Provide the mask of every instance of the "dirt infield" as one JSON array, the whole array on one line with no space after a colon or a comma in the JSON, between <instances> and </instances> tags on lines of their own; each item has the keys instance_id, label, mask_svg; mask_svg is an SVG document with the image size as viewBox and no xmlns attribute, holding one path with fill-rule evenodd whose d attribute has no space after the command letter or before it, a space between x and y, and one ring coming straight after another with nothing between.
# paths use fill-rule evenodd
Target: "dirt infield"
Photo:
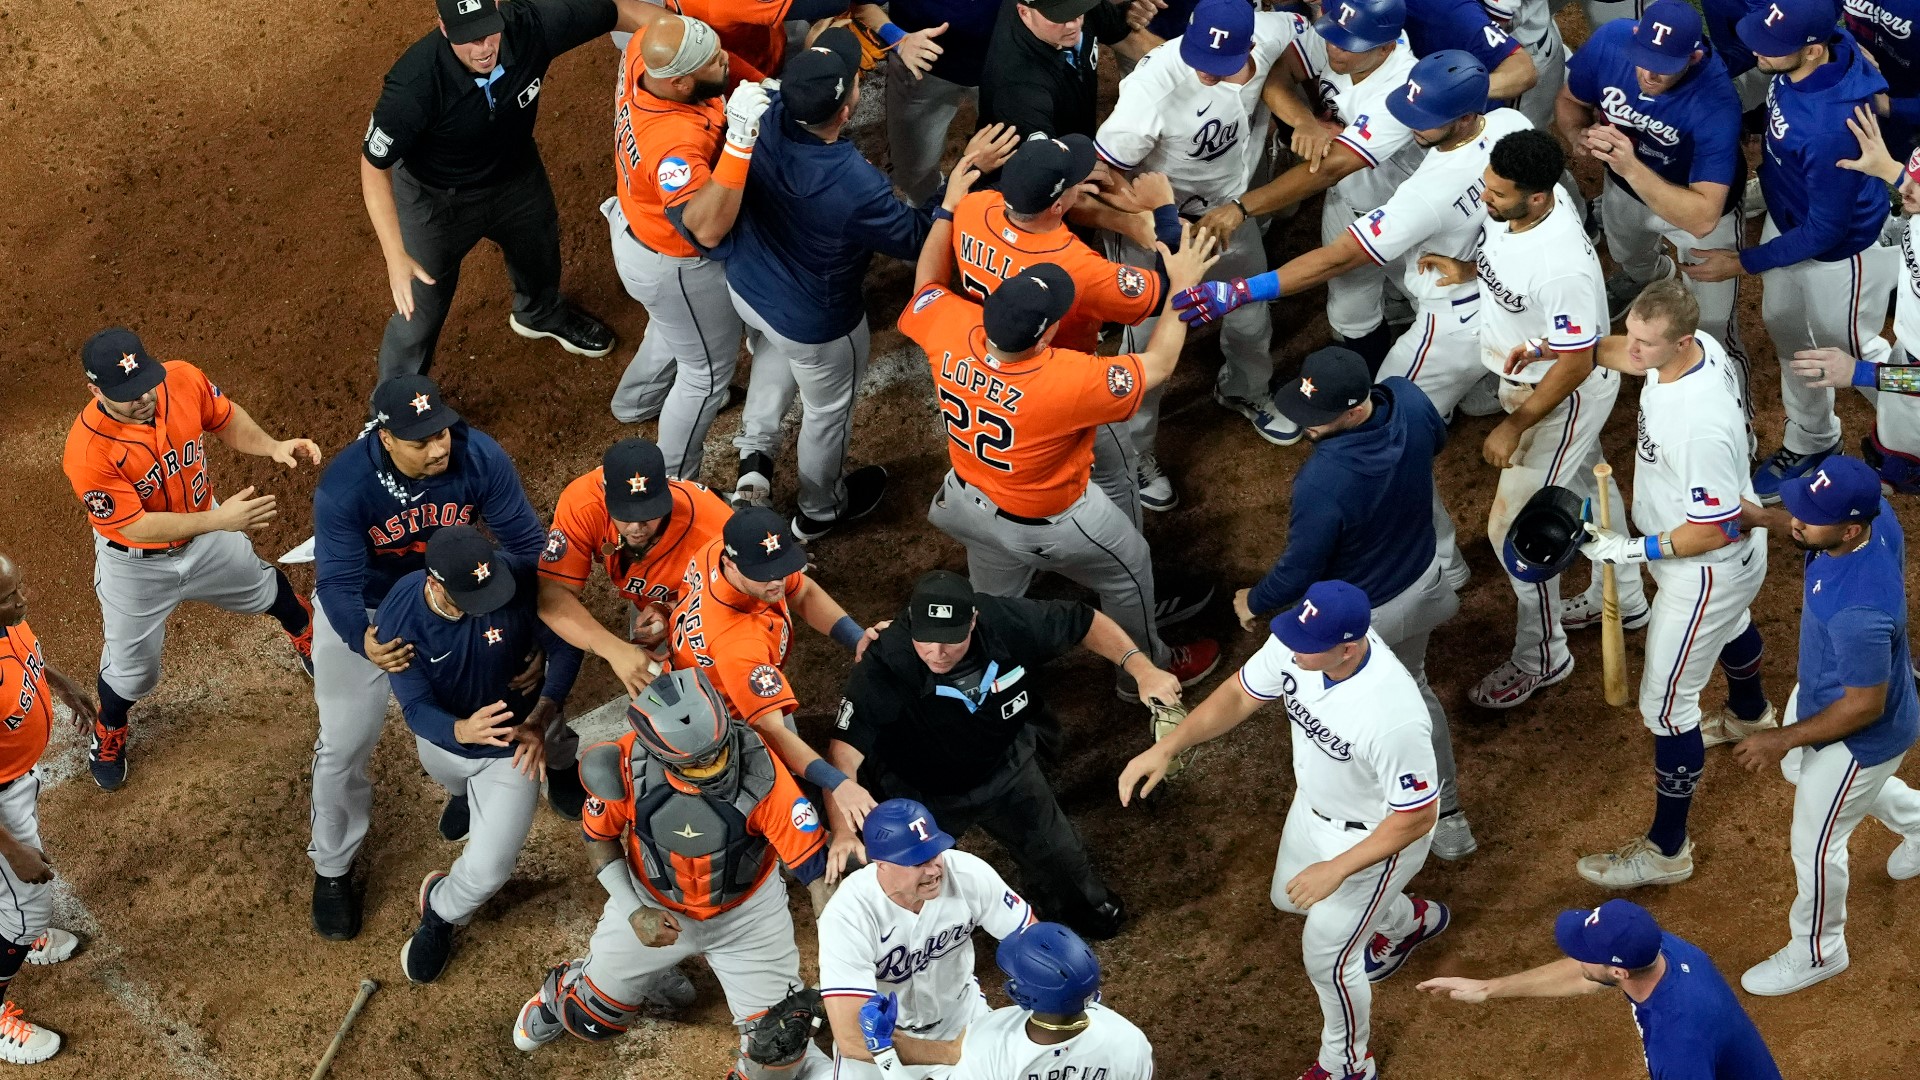
<instances>
[{"instance_id":1,"label":"dirt infield","mask_svg":"<svg viewBox=\"0 0 1920 1080\"><path fill-rule=\"evenodd\" d=\"M341 447L362 421L388 294L355 181L357 144L386 66L433 20L425 0L343 0L331 5L8 0L0 14L0 187L8 194L0 245L5 277L0 546L24 565L35 624L54 664L88 684L100 641L88 527L57 466L64 434L86 396L74 356L83 337L109 322L132 324L159 356L195 360L272 431ZM734 1043L713 976L693 964L701 1002L684 1017L649 1021L612 1046L561 1041L528 1058L512 1048L508 1026L548 964L582 952L601 901L571 825L542 810L513 882L479 916L439 984L410 988L397 967L421 875L455 857L433 828L443 794L423 773L397 719L375 757L376 818L360 864L369 884L365 930L353 943L324 943L308 928L307 763L316 720L311 694L271 621L190 609L172 620L163 687L136 710L129 785L109 796L84 779L50 785L42 803L48 849L64 882L60 920L87 933L83 953L58 968L24 970L12 995L69 1043L37 1076L271 1078L307 1076L365 974L383 982L333 1068L337 1077L719 1078ZM1616 999L1471 1007L1420 998L1412 985L1431 974L1495 974L1553 958L1552 913L1603 899L1571 870L1578 855L1612 847L1646 823L1652 747L1636 715L1601 703L1597 641L1578 640L1575 676L1508 715L1474 710L1464 691L1506 653L1514 603L1483 536L1493 477L1477 456L1490 419L1459 422L1441 472L1475 573L1460 616L1435 636L1429 669L1452 714L1464 799L1483 846L1461 866L1429 862L1412 891L1453 905L1454 929L1374 994L1374 1046L1386 1076L1441 1078L1635 1077L1645 1074L1629 1011ZM1291 785L1284 726L1267 714L1211 748L1167 796L1127 812L1114 805L1113 776L1145 740L1144 713L1116 704L1089 662L1048 673L1071 742L1056 783L1135 918L1128 933L1101 947L1107 1000L1145 1029L1170 1080L1295 1074L1317 1046L1318 1008L1298 955L1299 922L1267 904L1272 858ZM544 94L541 145L561 208L568 292L622 334L617 359L586 361L508 334L509 292L490 246L470 258L435 369L457 407L511 451L542 510L621 433L604 404L644 321L616 281L597 204L611 188L607 99L614 54L596 43L556 63ZM1160 454L1186 502L1150 525L1161 560L1218 569L1223 599L1181 634L1218 634L1239 662L1259 641L1236 630L1223 597L1254 580L1278 553L1299 449L1276 450L1206 399L1213 343L1200 341L1172 388ZM1745 1001L1790 1076L1896 1077L1920 1063L1913 985L1920 972L1914 884L1891 883L1880 867L1894 840L1871 822L1855 837L1849 973L1793 998ZM1706 947L1730 979L1783 944L1793 881L1788 849L1791 791L1778 775L1745 775L1715 751L1693 818L1700 868L1693 882L1639 894L1670 929ZM946 457L922 370L903 362L901 378L861 403L852 457L891 469L894 493L874 520L819 544L820 581L865 622L891 615L918 573L965 560L923 517ZM215 451L216 491L258 484L282 497L282 519L257 540L273 556L307 536L314 476ZM1790 689L1798 611L1798 563L1779 543L1760 607L1769 695L1779 703ZM803 635L792 674L815 729L836 701L847 661L817 635ZM1776 446L1781 424L1775 370L1749 286L1745 331L1757 354L1762 446ZM903 350L891 325L910 270L883 260L870 289L877 359ZM1283 370L1325 336L1317 294L1278 305ZM1630 390L1606 434L1624 484L1632 465ZM572 708L607 700L614 682L590 660ZM59 733L49 778L76 774L75 737ZM811 917L799 897L802 949L812 975ZM1281 229L1295 246L1311 232L1306 215ZM1864 410L1848 400L1847 431L1865 431Z\"/></svg>"}]
</instances>

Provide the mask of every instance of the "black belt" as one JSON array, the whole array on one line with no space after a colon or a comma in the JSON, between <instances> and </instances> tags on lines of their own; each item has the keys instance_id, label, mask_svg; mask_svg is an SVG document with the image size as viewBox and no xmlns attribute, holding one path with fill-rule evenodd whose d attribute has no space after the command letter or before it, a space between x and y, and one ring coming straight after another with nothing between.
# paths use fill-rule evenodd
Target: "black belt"
<instances>
[{"instance_id":1,"label":"black belt","mask_svg":"<svg viewBox=\"0 0 1920 1080\"><path fill-rule=\"evenodd\" d=\"M995 510L996 516L1015 523L1031 526L1050 526L1056 522L1053 518L1020 516L1001 508L996 505ZM955 480L964 488L971 490L977 490L955 473Z\"/></svg>"},{"instance_id":2,"label":"black belt","mask_svg":"<svg viewBox=\"0 0 1920 1080\"><path fill-rule=\"evenodd\" d=\"M8 781L0 782L0 792L5 792L21 781L33 775L31 768L27 773Z\"/></svg>"},{"instance_id":3,"label":"black belt","mask_svg":"<svg viewBox=\"0 0 1920 1080\"><path fill-rule=\"evenodd\" d=\"M118 542L107 540L105 546L135 558L172 557L184 552L191 541L172 546L161 548L135 548Z\"/></svg>"},{"instance_id":4,"label":"black belt","mask_svg":"<svg viewBox=\"0 0 1920 1080\"><path fill-rule=\"evenodd\" d=\"M1371 827L1364 823L1356 821L1342 821L1331 818L1310 807L1310 811L1316 817L1324 821L1338 825L1347 830L1368 831Z\"/></svg>"}]
</instances>

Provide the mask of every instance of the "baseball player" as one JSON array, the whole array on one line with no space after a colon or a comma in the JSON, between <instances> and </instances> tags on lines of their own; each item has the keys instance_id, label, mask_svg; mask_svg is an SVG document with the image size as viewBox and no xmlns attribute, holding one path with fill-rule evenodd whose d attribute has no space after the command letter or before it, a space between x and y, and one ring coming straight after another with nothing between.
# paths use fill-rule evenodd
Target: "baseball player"
<instances>
[{"instance_id":1,"label":"baseball player","mask_svg":"<svg viewBox=\"0 0 1920 1080\"><path fill-rule=\"evenodd\" d=\"M982 859L958 850L924 805L905 799L889 799L866 817L862 832L869 863L846 878L818 918L821 991L833 1036L838 1080L923 1080L956 1060L961 1036L991 1013L974 974L973 931L981 928L1002 941L1036 920L1030 906ZM891 1047L870 1051L863 1033L862 1008L875 996L893 998Z\"/></svg>"},{"instance_id":2,"label":"baseball player","mask_svg":"<svg viewBox=\"0 0 1920 1080\"><path fill-rule=\"evenodd\" d=\"M1646 1067L1652 1080L1780 1080L1781 1074L1757 1029L1709 957L1695 945L1661 929L1644 907L1616 898L1594 909L1563 911L1555 921L1555 938L1566 957L1539 967L1489 980L1449 977L1425 980L1417 989L1476 1005L1495 998L1554 998L1590 995L1615 987L1627 998L1643 1042Z\"/></svg>"},{"instance_id":3,"label":"baseball player","mask_svg":"<svg viewBox=\"0 0 1920 1080\"><path fill-rule=\"evenodd\" d=\"M931 523L966 546L972 586L989 595L1023 595L1039 569L1057 572L1096 592L1104 612L1148 651L1153 664L1187 682L1204 676L1218 661L1218 644L1204 639L1174 650L1161 641L1157 625L1177 616L1156 605L1151 553L1137 525L1098 484L1091 484L1097 430L1131 417L1145 391L1170 378L1185 336L1185 323L1164 319L1145 352L1108 358L1050 345L1077 300L1076 280L1059 265L1039 261L995 286L981 305L950 292L952 217L977 173L965 157L956 166L916 269L915 294L898 320L900 331L926 351L942 408L953 466L927 512ZM1179 254L1160 248L1172 292L1192 286L1211 263L1212 243L1195 239L1191 227L1183 226ZM1046 140L1054 156L1079 152L1074 142ZM1117 687L1125 699L1136 694L1130 678L1120 671Z\"/></svg>"},{"instance_id":4,"label":"baseball player","mask_svg":"<svg viewBox=\"0 0 1920 1080\"><path fill-rule=\"evenodd\" d=\"M1523 48L1530 59L1535 77L1534 83L1511 104L1536 127L1547 128L1553 123L1557 98L1567 78L1568 55L1553 14L1554 4L1549 0L1479 0L1494 25L1508 34Z\"/></svg>"},{"instance_id":5,"label":"baseball player","mask_svg":"<svg viewBox=\"0 0 1920 1080\"><path fill-rule=\"evenodd\" d=\"M1504 102L1521 97L1536 88L1539 78L1531 50L1509 33L1496 19L1512 19L1513 10L1497 11L1478 0L1403 0L1405 11L1405 35L1413 55L1418 58L1449 50L1468 52L1490 72L1490 98Z\"/></svg>"},{"instance_id":6,"label":"baseball player","mask_svg":"<svg viewBox=\"0 0 1920 1080\"><path fill-rule=\"evenodd\" d=\"M69 931L50 925L54 901L51 884L55 874L39 835L38 799L41 783L36 766L49 743L55 699L71 712L77 729L91 731L97 709L71 680L47 662L36 634L25 620L28 603L20 568L10 557L0 553L0 723L4 723L5 737L0 743L0 880L4 880L7 898L0 902L0 999L6 999L11 982L24 963L49 966L72 956L79 941ZM52 1057L63 1045L60 1034L27 1021L19 1004L7 999L0 1009L0 1059L15 1064L34 1064Z\"/></svg>"},{"instance_id":7,"label":"baseball player","mask_svg":"<svg viewBox=\"0 0 1920 1080\"><path fill-rule=\"evenodd\" d=\"M718 979L746 1050L748 1025L801 986L799 956L780 866L806 885L820 880L826 864L826 840L817 811L754 729L730 719L726 705L700 671L680 670L662 674L631 702L626 718L634 730L584 752L580 769L592 795L582 822L589 861L608 896L585 957L555 966L518 1014L513 1031L515 1046L529 1054L565 1031L592 1043L622 1035L646 1000L683 1008L694 1001L693 987L675 965L683 959L704 955ZM812 1046L779 1068L743 1054L734 1068L743 1080L819 1076L828 1063Z\"/></svg>"},{"instance_id":8,"label":"baseball player","mask_svg":"<svg viewBox=\"0 0 1920 1080\"><path fill-rule=\"evenodd\" d=\"M1153 50L1120 84L1119 99L1094 138L1101 160L1126 173L1155 172L1168 178L1180 215L1195 218L1247 191L1261 167L1275 112L1296 131L1319 131L1318 122L1297 92L1282 86L1267 94L1269 72L1283 64L1287 83L1306 81L1302 41L1311 35L1305 20L1295 13L1257 13L1245 0L1206 0L1195 7L1185 34ZM1267 303L1253 303L1223 320L1220 343L1224 363L1212 391L1215 402L1247 418L1261 437L1277 445L1292 445L1301 435L1270 404L1272 316ZM1128 426L1139 461L1142 504L1151 510L1170 509L1177 500L1156 459L1155 444L1164 386L1148 392ZM1224 243L1219 273L1247 277L1266 266L1261 223L1249 219ZM1158 303L1147 316L1123 332L1120 352L1140 352L1152 338ZM1117 257L1131 265L1150 269L1157 263L1153 250L1121 237Z\"/></svg>"},{"instance_id":9,"label":"baseball player","mask_svg":"<svg viewBox=\"0 0 1920 1080\"><path fill-rule=\"evenodd\" d=\"M1780 996L1805 988L1845 971L1851 961L1845 939L1849 837L1864 816L1871 814L1904 837L1920 837L1920 797L1894 775L1920 733L1920 703L1916 698L1908 636L1903 529L1882 493L1878 475L1862 461L1835 455L1808 475L1781 485L1783 509L1752 515L1788 532L1805 559L1797 686L1788 701L1785 727L1752 735L1733 751L1738 762L1756 773L1776 763L1796 787L1791 841L1798 891L1789 912L1790 943L1742 975L1742 987L1755 995ZM1913 876L1891 859L1888 871L1896 877Z\"/></svg>"},{"instance_id":10,"label":"baseball player","mask_svg":"<svg viewBox=\"0 0 1920 1080\"><path fill-rule=\"evenodd\" d=\"M390 695L388 675L438 654L420 654L411 641L379 628L372 615L400 578L423 567L426 544L442 526L485 524L517 573L534 567L544 547L544 533L509 456L492 438L466 424L444 400L437 385L427 376L402 376L382 382L372 397L374 420L323 474L315 493L315 694L320 722L312 768L312 838L308 853L315 867L313 921L317 933L334 940L351 939L360 930L360 900L351 878L352 865L369 825L372 795L367 766L384 724ZM558 715L545 741L549 801L562 816L578 817L582 794L573 764L577 740Z\"/></svg>"},{"instance_id":11,"label":"baseball player","mask_svg":"<svg viewBox=\"0 0 1920 1080\"><path fill-rule=\"evenodd\" d=\"M1598 437L1620 388L1618 374L1593 363L1593 352L1606 327L1604 281L1599 261L1586 237L1578 209L1556 185L1566 157L1552 135L1536 130L1511 133L1496 143L1490 155L1483 195L1488 217L1473 264L1433 254L1420 256L1419 267L1438 269L1442 286L1479 280L1481 299L1478 314L1483 364L1502 377L1500 401L1509 414L1484 440L1482 458L1501 471L1489 519L1488 539L1502 553L1513 516L1542 485L1558 485L1583 495L1593 495L1592 466L1603 459ZM1574 666L1560 618L1559 580L1525 581L1507 568L1519 604L1513 654L1469 692L1470 700L1484 708L1507 709L1525 702L1538 690L1567 678ZM1647 605L1637 570L1618 575L1621 611L1639 611ZM1509 364L1510 353L1523 342L1544 344L1543 357L1516 369ZM1605 496L1616 505L1613 520L1626 520L1617 487L1610 482Z\"/></svg>"},{"instance_id":12,"label":"baseball player","mask_svg":"<svg viewBox=\"0 0 1920 1080\"><path fill-rule=\"evenodd\" d=\"M1300 1080L1373 1080L1379 1073L1369 1048L1371 985L1396 973L1413 949L1446 930L1451 914L1443 903L1407 897L1403 889L1424 863L1437 817L1438 786L1428 714L1414 681L1370 625L1367 594L1343 581L1323 581L1310 586L1300 603L1271 620L1272 635L1234 678L1222 684L1166 737L1128 763L1118 779L1122 806L1156 788L1176 754L1229 732L1269 701L1281 699L1290 724L1295 789L1277 855L1270 899L1280 911L1307 916L1302 938L1303 960L1319 997L1323 1019L1319 1055Z\"/></svg>"},{"instance_id":13,"label":"baseball player","mask_svg":"<svg viewBox=\"0 0 1920 1080\"><path fill-rule=\"evenodd\" d=\"M1632 532L1606 532L1590 524L1581 551L1595 563L1649 569L1657 586L1650 610L1639 701L1642 720L1654 736L1656 808L1651 828L1613 852L1581 858L1577 867L1583 878L1611 889L1675 883L1692 876L1694 853L1686 822L1708 746L1737 740L1778 723L1759 678L1763 639L1748 612L1766 576L1765 535L1746 535L1740 526L1742 499L1753 500L1747 467L1747 426L1740 407L1742 373L1718 342L1698 327L1700 304L1682 284L1669 280L1650 285L1629 307L1625 334L1602 339L1594 351L1596 365L1648 380L1640 395L1637 459L1633 473ZM1729 705L1706 717L1698 700L1717 663L1727 673Z\"/></svg>"},{"instance_id":14,"label":"baseball player","mask_svg":"<svg viewBox=\"0 0 1920 1080\"><path fill-rule=\"evenodd\" d=\"M739 82L722 110L720 98L730 78L729 59L712 28L696 19L676 15L658 21L628 43L614 125L616 194L600 205L609 227L615 266L628 293L648 311L645 336L614 391L611 406L615 418L630 424L659 417L658 438L671 476L699 479L707 430L725 401L745 331L725 293L725 264L708 253L725 238L737 217L767 92L756 83Z\"/></svg>"},{"instance_id":15,"label":"baseball player","mask_svg":"<svg viewBox=\"0 0 1920 1080\"><path fill-rule=\"evenodd\" d=\"M1871 177L1842 168L1836 162L1854 157L1857 146L1846 125L1855 108L1887 90L1886 82L1837 23L1831 0L1797 3L1768 2L1738 23L1739 39L1755 54L1759 68L1770 74L1765 152L1758 172L1769 213L1760 245L1742 250L1715 248L1692 251L1696 262L1681 269L1697 282L1718 282L1746 273L1764 277L1762 315L1778 356L1830 345L1859 356L1865 341L1881 330L1897 273L1893 249L1878 243L1889 210L1885 188ZM1776 502L1782 481L1807 474L1839 446L1840 430L1831 389L1813 389L1782 366L1782 395L1788 418L1782 446L1754 474L1754 489L1764 503Z\"/></svg>"},{"instance_id":16,"label":"baseball player","mask_svg":"<svg viewBox=\"0 0 1920 1080\"><path fill-rule=\"evenodd\" d=\"M1038 921L1000 940L995 961L1006 977L1004 989L1015 1005L995 1010L968 1028L961 1042L959 1063L947 1075L948 1080L1011 1080L1023 1077L1102 1077L1106 1080L1152 1080L1152 1047L1138 1027L1099 1001L1100 966L1085 942L1066 925ZM860 1021L868 1051L878 1059L890 1052L898 1013L898 997L873 997L861 1006ZM903 1068L882 1068L897 1075Z\"/></svg>"},{"instance_id":17,"label":"baseball player","mask_svg":"<svg viewBox=\"0 0 1920 1080\"><path fill-rule=\"evenodd\" d=\"M1920 18L1920 4L1912 0L1842 0L1841 13L1843 23L1854 38L1863 55L1868 56L1889 85L1884 102L1876 102L1876 111L1885 118L1888 140L1895 154L1902 157L1913 149L1920 132L1920 41L1915 40L1913 32L1916 18Z\"/></svg>"},{"instance_id":18,"label":"baseball player","mask_svg":"<svg viewBox=\"0 0 1920 1080\"><path fill-rule=\"evenodd\" d=\"M96 688L101 703L88 750L89 771L102 790L115 791L126 781L129 710L157 685L167 619L182 602L199 601L233 612L270 615L286 632L302 668L312 675L312 610L281 571L260 559L244 533L265 528L277 515L277 499L250 486L217 501L206 459L209 431L237 453L269 458L288 468L320 464L320 451L308 438L275 439L197 367L185 361L156 361L132 331L116 326L93 334L81 349L92 400L73 422L64 447L62 467L95 532L95 591L101 606L104 642Z\"/></svg>"},{"instance_id":19,"label":"baseball player","mask_svg":"<svg viewBox=\"0 0 1920 1080\"><path fill-rule=\"evenodd\" d=\"M409 643L427 660L391 674L391 685L413 736L422 767L470 811L470 833L450 871L430 870L419 887L420 923L401 953L402 970L413 984L437 980L451 957L455 927L464 927L508 879L531 826L545 760L544 735L553 716L561 710L573 673L543 662L543 641L554 637L539 621L530 588L516 585L516 572L493 541L469 524L436 529L426 544L426 568L401 578L377 610L374 624ZM545 676L537 691L522 674L531 668Z\"/></svg>"}]
</instances>

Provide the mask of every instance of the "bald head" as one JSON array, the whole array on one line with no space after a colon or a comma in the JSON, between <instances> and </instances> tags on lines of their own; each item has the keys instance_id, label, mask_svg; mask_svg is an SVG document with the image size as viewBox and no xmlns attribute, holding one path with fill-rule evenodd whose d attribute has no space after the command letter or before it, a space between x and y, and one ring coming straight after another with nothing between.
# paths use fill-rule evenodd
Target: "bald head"
<instances>
[{"instance_id":1,"label":"bald head","mask_svg":"<svg viewBox=\"0 0 1920 1080\"><path fill-rule=\"evenodd\" d=\"M647 29L642 44L642 57L647 75L653 79L668 80L699 74L723 54L719 39L715 31L702 21L681 14L655 20Z\"/></svg>"},{"instance_id":2,"label":"bald head","mask_svg":"<svg viewBox=\"0 0 1920 1080\"><path fill-rule=\"evenodd\" d=\"M11 627L23 621L26 611L26 598L21 586L21 573L16 563L7 555L0 553L0 627Z\"/></svg>"}]
</instances>

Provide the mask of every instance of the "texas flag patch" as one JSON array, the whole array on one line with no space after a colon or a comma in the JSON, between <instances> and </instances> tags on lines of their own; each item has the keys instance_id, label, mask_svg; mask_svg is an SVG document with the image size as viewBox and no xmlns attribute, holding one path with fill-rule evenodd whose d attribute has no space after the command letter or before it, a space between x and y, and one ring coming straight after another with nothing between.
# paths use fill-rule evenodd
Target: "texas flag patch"
<instances>
[{"instance_id":1,"label":"texas flag patch","mask_svg":"<svg viewBox=\"0 0 1920 1080\"><path fill-rule=\"evenodd\" d=\"M1387 212L1383 209L1376 209L1368 215L1367 220L1369 229L1372 235L1377 237L1382 234L1382 222Z\"/></svg>"},{"instance_id":2,"label":"texas flag patch","mask_svg":"<svg viewBox=\"0 0 1920 1080\"><path fill-rule=\"evenodd\" d=\"M1574 322L1569 315L1555 315L1554 326L1557 331L1572 335L1578 335L1583 333L1582 328Z\"/></svg>"},{"instance_id":3,"label":"texas flag patch","mask_svg":"<svg viewBox=\"0 0 1920 1080\"><path fill-rule=\"evenodd\" d=\"M1420 779L1414 774L1402 774L1398 779L1398 784L1402 790L1416 792L1426 791L1430 786L1428 782Z\"/></svg>"},{"instance_id":4,"label":"texas flag patch","mask_svg":"<svg viewBox=\"0 0 1920 1080\"><path fill-rule=\"evenodd\" d=\"M1704 487L1692 487L1690 494L1692 502L1712 508L1718 508L1722 501L1709 495Z\"/></svg>"},{"instance_id":5,"label":"texas flag patch","mask_svg":"<svg viewBox=\"0 0 1920 1080\"><path fill-rule=\"evenodd\" d=\"M1361 114L1351 125L1353 130L1364 140L1371 140L1371 135L1369 128L1370 116Z\"/></svg>"}]
</instances>

